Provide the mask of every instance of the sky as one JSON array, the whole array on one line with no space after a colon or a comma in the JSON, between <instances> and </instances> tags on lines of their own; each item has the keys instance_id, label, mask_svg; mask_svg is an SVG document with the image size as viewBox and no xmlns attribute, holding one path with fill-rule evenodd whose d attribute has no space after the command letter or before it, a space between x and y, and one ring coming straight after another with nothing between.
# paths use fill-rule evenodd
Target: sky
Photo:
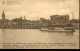
<instances>
[{"instance_id":1,"label":"sky","mask_svg":"<svg viewBox=\"0 0 80 51\"><path fill-rule=\"evenodd\" d=\"M69 15L70 19L72 19L72 11L74 14L74 19L79 19L79 0L0 0L0 19L2 19L2 13L4 9L5 14L5 18L11 20L15 18L20 18L22 15L23 20L25 15L25 19L32 20L37 20L37 16L39 20L41 17L46 19L50 19L50 15L57 15L55 14L60 15ZM3 3L4 1L4 5Z\"/></svg>"}]
</instances>

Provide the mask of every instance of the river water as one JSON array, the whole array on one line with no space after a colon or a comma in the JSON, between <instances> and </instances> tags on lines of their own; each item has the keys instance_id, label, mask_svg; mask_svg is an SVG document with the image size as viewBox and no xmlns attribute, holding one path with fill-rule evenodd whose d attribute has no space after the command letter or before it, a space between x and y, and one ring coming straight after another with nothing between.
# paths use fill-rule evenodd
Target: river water
<instances>
[{"instance_id":1,"label":"river water","mask_svg":"<svg viewBox=\"0 0 80 51\"><path fill-rule=\"evenodd\" d=\"M62 42L67 43L76 43L76 45L74 46L53 46L50 48L55 49L59 49L57 48L62 49L60 48L65 49L78 49L79 47L79 30L76 30L76 32L72 33L67 32L69 33L61 32L53 32L41 31L38 29L0 29L0 47L3 46L3 43L14 43L18 42L23 43L64 43Z\"/></svg>"}]
</instances>

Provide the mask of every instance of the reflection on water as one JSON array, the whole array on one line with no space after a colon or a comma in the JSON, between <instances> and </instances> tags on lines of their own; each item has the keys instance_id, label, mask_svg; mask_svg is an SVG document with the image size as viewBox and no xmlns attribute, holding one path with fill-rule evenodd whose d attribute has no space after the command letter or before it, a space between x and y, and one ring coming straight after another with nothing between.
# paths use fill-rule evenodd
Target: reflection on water
<instances>
[{"instance_id":1,"label":"reflection on water","mask_svg":"<svg viewBox=\"0 0 80 51\"><path fill-rule=\"evenodd\" d=\"M74 36L74 32L66 32L66 35L69 36Z\"/></svg>"},{"instance_id":2,"label":"reflection on water","mask_svg":"<svg viewBox=\"0 0 80 51\"><path fill-rule=\"evenodd\" d=\"M55 33L60 34L64 34L68 36L74 36L74 32L48 32L51 33ZM45 31L44 30L44 32L45 32Z\"/></svg>"},{"instance_id":3,"label":"reflection on water","mask_svg":"<svg viewBox=\"0 0 80 51\"><path fill-rule=\"evenodd\" d=\"M0 35L1 37L0 37L0 40L2 38L3 42L25 42L26 43L26 42L42 42L43 43L43 42L46 42L47 43L47 42L58 43L58 42L61 42L62 43L62 42L71 42L71 43L74 42L74 43L77 43L77 45L74 47L73 48L78 48L79 47L79 30L76 30L77 31L72 33L72 32L48 32L48 31L41 31L37 29L0 29ZM71 47L67 47L67 48L71 48ZM59 49L60 47L58 47ZM53 47L56 48L56 47ZM65 47L66 48L66 47Z\"/></svg>"}]
</instances>

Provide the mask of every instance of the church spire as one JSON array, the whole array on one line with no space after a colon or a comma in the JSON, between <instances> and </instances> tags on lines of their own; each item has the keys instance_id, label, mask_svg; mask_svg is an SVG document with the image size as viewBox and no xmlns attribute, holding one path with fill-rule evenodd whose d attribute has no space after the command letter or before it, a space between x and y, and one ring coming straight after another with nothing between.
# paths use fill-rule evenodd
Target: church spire
<instances>
[{"instance_id":1,"label":"church spire","mask_svg":"<svg viewBox=\"0 0 80 51\"><path fill-rule=\"evenodd\" d=\"M5 19L5 14L3 9L2 18L3 22Z\"/></svg>"}]
</instances>

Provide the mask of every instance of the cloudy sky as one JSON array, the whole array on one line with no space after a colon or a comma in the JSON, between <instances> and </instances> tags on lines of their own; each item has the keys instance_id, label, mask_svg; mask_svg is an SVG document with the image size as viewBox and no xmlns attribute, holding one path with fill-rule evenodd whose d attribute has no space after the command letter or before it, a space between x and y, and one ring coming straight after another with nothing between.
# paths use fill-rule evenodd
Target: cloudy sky
<instances>
[{"instance_id":1,"label":"cloudy sky","mask_svg":"<svg viewBox=\"0 0 80 51\"><path fill-rule=\"evenodd\" d=\"M37 15L39 19L41 17L48 19L50 19L50 15L57 15L55 14L60 15L69 15L71 20L72 18L72 11L74 13L74 17L75 19L79 19L79 0L6 0L5 2L5 0L0 0L0 19L2 19L2 13L4 9L6 15L6 19L11 19L9 20L16 18L18 18L22 16L23 19L25 15L26 20L27 19L32 20L36 20L37 19ZM11 2L14 4L9 3ZM3 2L3 1L4 1L4 5Z\"/></svg>"}]
</instances>

